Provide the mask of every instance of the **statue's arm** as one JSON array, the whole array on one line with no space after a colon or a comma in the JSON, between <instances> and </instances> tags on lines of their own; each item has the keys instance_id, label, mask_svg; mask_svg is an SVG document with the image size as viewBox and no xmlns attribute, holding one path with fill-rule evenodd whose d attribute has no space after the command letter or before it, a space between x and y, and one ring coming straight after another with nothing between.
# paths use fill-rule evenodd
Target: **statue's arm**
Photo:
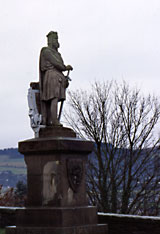
<instances>
[{"instance_id":1,"label":"statue's arm","mask_svg":"<svg viewBox=\"0 0 160 234\"><path fill-rule=\"evenodd\" d=\"M45 58L47 60L55 67L59 70L62 71L66 71L66 67L63 62L63 60L58 59L56 55L53 54L55 53L52 53L49 49L45 48L47 49L43 50L43 55Z\"/></svg>"}]
</instances>

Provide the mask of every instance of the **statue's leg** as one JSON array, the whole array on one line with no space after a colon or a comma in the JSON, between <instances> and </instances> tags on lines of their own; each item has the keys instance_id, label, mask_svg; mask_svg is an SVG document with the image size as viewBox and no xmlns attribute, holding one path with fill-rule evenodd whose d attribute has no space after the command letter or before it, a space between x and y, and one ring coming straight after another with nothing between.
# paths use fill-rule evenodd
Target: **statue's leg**
<instances>
[{"instance_id":1,"label":"statue's leg","mask_svg":"<svg viewBox=\"0 0 160 234\"><path fill-rule=\"evenodd\" d=\"M41 108L42 120L42 124L45 125L47 124L47 102L45 101L41 101Z\"/></svg>"},{"instance_id":2,"label":"statue's leg","mask_svg":"<svg viewBox=\"0 0 160 234\"><path fill-rule=\"evenodd\" d=\"M50 113L50 120L52 125L59 125L59 122L57 116L57 112L58 102L58 98L55 98L51 100Z\"/></svg>"}]
</instances>

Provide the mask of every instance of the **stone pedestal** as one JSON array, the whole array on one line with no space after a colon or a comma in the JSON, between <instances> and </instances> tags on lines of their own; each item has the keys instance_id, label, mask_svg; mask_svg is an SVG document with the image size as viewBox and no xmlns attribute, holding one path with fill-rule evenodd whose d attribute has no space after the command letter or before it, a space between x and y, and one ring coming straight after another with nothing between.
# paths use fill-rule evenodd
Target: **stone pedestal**
<instances>
[{"instance_id":1,"label":"stone pedestal","mask_svg":"<svg viewBox=\"0 0 160 234\"><path fill-rule=\"evenodd\" d=\"M60 127L50 128L41 129L39 138L32 139L25 141L19 143L19 152L24 154L25 161L27 166L27 176L28 196L25 208L17 209L17 220L16 227L8 227L6 230L6 234L75 234L107 234L107 225L97 225L97 211L95 207L88 206L85 184L85 180L87 156L93 150L93 143L88 141L77 139L75 134L71 129Z\"/></svg>"}]
</instances>

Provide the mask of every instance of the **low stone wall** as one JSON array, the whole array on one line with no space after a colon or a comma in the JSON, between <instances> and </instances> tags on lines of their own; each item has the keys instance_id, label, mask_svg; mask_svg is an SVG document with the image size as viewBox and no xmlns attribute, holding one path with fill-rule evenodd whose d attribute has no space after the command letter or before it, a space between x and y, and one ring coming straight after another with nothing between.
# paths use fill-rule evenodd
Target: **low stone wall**
<instances>
[{"instance_id":1,"label":"low stone wall","mask_svg":"<svg viewBox=\"0 0 160 234\"><path fill-rule=\"evenodd\" d=\"M0 207L0 227L3 228L6 226L10 226L15 225L16 219L15 210L16 212L16 207Z\"/></svg>"},{"instance_id":2,"label":"low stone wall","mask_svg":"<svg viewBox=\"0 0 160 234\"><path fill-rule=\"evenodd\" d=\"M98 213L98 222L101 223L107 223L108 225L109 234L160 234L160 217L146 216L142 216L122 215L114 214L104 213Z\"/></svg>"},{"instance_id":3,"label":"low stone wall","mask_svg":"<svg viewBox=\"0 0 160 234\"><path fill-rule=\"evenodd\" d=\"M98 222L100 223L104 223L108 224L108 230L109 230L108 234L160 234L160 217L142 216L123 215L115 214L102 213L98 213ZM0 227L10 226L15 225L16 221L15 210L16 212L17 207L0 207Z\"/></svg>"}]
</instances>

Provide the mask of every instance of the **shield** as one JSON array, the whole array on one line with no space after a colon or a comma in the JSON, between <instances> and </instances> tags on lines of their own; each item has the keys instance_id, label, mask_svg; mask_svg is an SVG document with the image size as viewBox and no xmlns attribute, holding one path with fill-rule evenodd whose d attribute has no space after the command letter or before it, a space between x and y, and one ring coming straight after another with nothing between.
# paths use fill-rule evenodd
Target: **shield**
<instances>
[{"instance_id":1,"label":"shield","mask_svg":"<svg viewBox=\"0 0 160 234\"><path fill-rule=\"evenodd\" d=\"M72 190L73 190L76 194L81 183L83 176L83 161L79 159L68 159L67 162L67 172L69 184Z\"/></svg>"}]
</instances>

